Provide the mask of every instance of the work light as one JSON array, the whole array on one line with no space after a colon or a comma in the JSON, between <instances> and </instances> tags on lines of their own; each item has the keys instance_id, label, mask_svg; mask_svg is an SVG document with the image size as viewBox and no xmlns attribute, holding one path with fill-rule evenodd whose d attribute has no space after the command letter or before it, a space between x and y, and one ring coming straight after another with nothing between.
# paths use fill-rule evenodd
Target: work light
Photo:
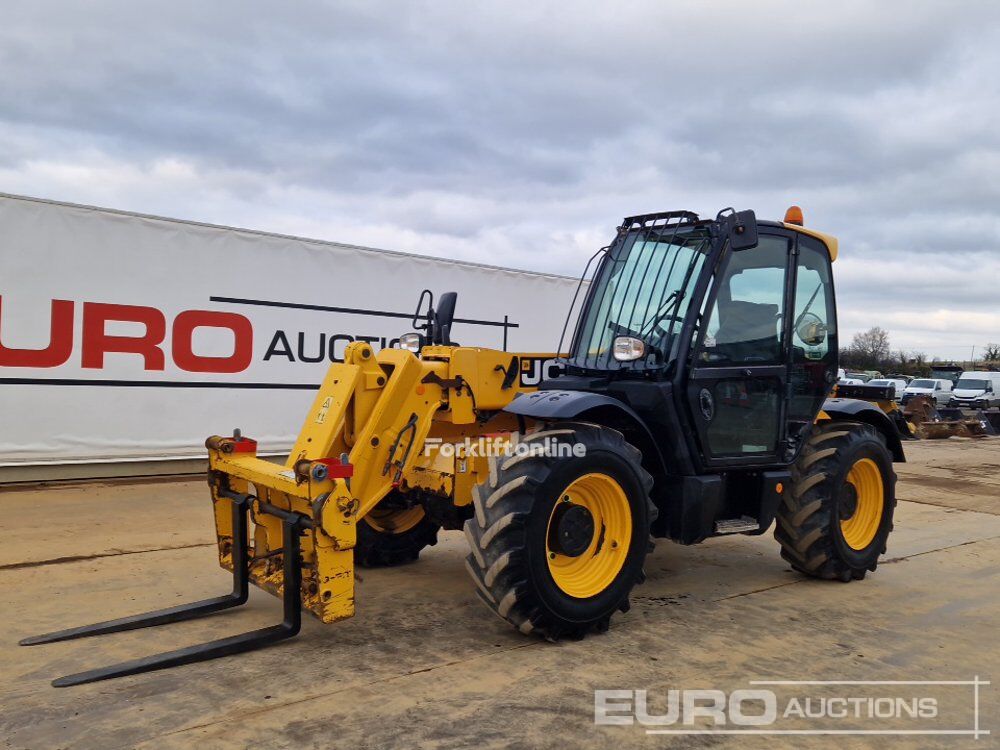
<instances>
[{"instance_id":1,"label":"work light","mask_svg":"<svg viewBox=\"0 0 1000 750\"><path fill-rule=\"evenodd\" d=\"M410 351L416 354L420 353L423 343L423 338L420 333L412 332L401 335L399 340L400 348Z\"/></svg>"},{"instance_id":2,"label":"work light","mask_svg":"<svg viewBox=\"0 0 1000 750\"><path fill-rule=\"evenodd\" d=\"M620 336L615 338L613 346L613 355L616 360L624 362L637 360L645 354L645 345L643 341L634 337Z\"/></svg>"}]
</instances>

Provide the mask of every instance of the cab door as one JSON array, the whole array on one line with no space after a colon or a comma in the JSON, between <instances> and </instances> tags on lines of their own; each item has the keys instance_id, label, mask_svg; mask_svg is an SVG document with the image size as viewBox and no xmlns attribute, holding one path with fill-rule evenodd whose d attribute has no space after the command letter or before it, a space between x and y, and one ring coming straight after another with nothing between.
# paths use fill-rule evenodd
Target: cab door
<instances>
[{"instance_id":1,"label":"cab door","mask_svg":"<svg viewBox=\"0 0 1000 750\"><path fill-rule=\"evenodd\" d=\"M836 308L829 251L819 240L799 233L795 233L796 246L794 252L794 300L791 310L788 398L786 409L786 459L790 460L799 450L825 400L837 379L838 346Z\"/></svg>"},{"instance_id":2,"label":"cab door","mask_svg":"<svg viewBox=\"0 0 1000 750\"><path fill-rule=\"evenodd\" d=\"M793 236L789 231L759 226L759 242L754 248L726 252L705 305L696 335L686 391L687 403L705 467L781 464L787 430L785 410L788 379Z\"/></svg>"}]
</instances>

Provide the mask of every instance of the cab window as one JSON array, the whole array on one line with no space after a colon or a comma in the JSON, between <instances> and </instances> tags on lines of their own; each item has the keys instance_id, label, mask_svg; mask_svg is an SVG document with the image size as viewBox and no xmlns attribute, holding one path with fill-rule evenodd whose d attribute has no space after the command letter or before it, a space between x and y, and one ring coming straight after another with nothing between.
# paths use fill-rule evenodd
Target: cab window
<instances>
[{"instance_id":1,"label":"cab window","mask_svg":"<svg viewBox=\"0 0 1000 750\"><path fill-rule=\"evenodd\" d=\"M827 394L835 377L837 349L835 304L831 276L831 264L828 251L820 241L807 236L799 236L798 241L793 312L791 328L791 359L789 373L791 396L788 413L790 422L804 426L812 420Z\"/></svg>"},{"instance_id":2,"label":"cab window","mask_svg":"<svg viewBox=\"0 0 1000 750\"><path fill-rule=\"evenodd\" d=\"M788 255L788 239L779 236L762 235L757 248L735 253L731 256L717 288L717 295L702 342L699 358L702 364L725 366L738 363L774 364L783 361L783 318L786 268Z\"/></svg>"}]
</instances>

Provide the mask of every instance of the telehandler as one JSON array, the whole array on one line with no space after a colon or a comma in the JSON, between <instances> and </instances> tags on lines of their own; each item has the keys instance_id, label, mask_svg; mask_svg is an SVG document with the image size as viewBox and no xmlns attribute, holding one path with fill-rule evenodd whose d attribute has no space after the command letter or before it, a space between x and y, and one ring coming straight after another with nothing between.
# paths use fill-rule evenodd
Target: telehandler
<instances>
[{"instance_id":1,"label":"telehandler","mask_svg":"<svg viewBox=\"0 0 1000 750\"><path fill-rule=\"evenodd\" d=\"M185 620L246 603L250 582L283 599L284 621L272 627L56 679L54 686L77 685L246 651L297 634L302 606L328 624L355 613L355 566L394 565L416 559L442 529L463 529L469 545L466 567L481 601L519 631L553 640L606 630L613 613L628 611L630 591L644 580L643 566L654 536L689 545L723 534L762 534L775 523L782 556L801 574L846 582L864 578L885 551L895 506L893 461L904 461L899 434L883 412L866 401L828 397L836 379L838 347L832 264L838 251L837 239L804 227L800 209L791 207L783 222L757 220L753 211L724 210L711 220L683 210L628 217L585 269L577 296L590 278L565 353L561 340L542 383L529 387L523 374L545 357L459 345L450 339L457 295L423 293L414 321L415 332L402 337L401 347L374 352L369 343L354 342L326 375L285 465L258 458L256 442L240 433L206 440L220 564L233 573L233 591L217 598L25 639L22 644L37 644Z\"/></svg>"}]
</instances>

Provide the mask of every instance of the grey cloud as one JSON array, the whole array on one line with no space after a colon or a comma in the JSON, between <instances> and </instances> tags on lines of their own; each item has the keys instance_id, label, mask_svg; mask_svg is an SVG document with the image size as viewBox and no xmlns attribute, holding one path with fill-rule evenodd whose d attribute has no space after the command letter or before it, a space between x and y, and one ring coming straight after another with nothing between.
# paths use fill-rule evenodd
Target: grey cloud
<instances>
[{"instance_id":1,"label":"grey cloud","mask_svg":"<svg viewBox=\"0 0 1000 750\"><path fill-rule=\"evenodd\" d=\"M844 259L879 261L905 281L915 266L955 267L1000 255L1000 129L1000 5L987 2L843 2L834 6L784 2L525 4L309 2L294 5L241 2L140 4L117 2L8 2L0 35L0 189L137 210L573 274L623 215L676 206L711 213L726 205L753 207L763 216L778 218L791 201L804 205L808 222L841 237ZM905 284L873 280L845 262L840 294L848 305L900 313L919 310ZM983 280L949 276L915 283L936 306L969 313L995 310Z\"/></svg>"}]
</instances>

